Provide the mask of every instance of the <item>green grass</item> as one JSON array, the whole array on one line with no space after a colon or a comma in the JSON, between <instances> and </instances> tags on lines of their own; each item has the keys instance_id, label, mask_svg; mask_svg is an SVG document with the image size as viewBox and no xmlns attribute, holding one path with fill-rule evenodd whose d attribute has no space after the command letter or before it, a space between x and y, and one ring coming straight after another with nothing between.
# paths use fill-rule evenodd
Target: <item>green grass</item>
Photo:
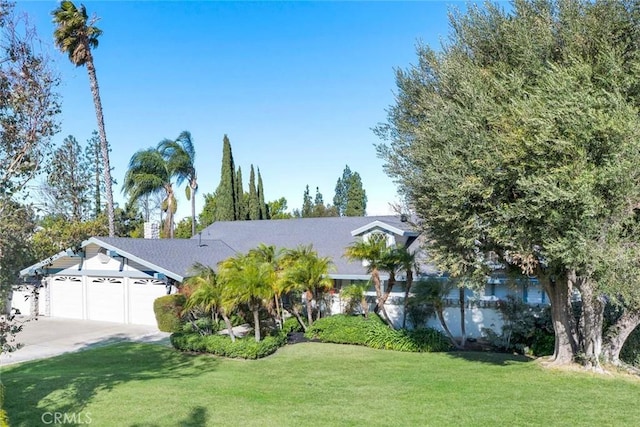
<instances>
[{"instance_id":1,"label":"green grass","mask_svg":"<svg viewBox=\"0 0 640 427\"><path fill-rule=\"evenodd\" d=\"M601 376L586 373L546 370L522 357L500 354L470 353L404 353L335 344L306 343L283 347L273 356L255 361L221 359L208 356L181 354L169 348L156 345L124 343L3 368L1 378L6 387L6 406L12 426L42 426L42 414L47 412L80 413L90 416L92 426L306 426L387 426L391 425L550 426L623 426L640 425L640 381L613 376Z\"/></svg>"}]
</instances>

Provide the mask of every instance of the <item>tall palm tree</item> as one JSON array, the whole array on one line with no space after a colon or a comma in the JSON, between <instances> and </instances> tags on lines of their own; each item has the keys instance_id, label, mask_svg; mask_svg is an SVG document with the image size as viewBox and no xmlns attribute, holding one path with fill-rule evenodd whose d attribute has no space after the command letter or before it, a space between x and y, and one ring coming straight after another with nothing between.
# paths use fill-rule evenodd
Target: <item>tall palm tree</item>
<instances>
[{"instance_id":1,"label":"tall palm tree","mask_svg":"<svg viewBox=\"0 0 640 427\"><path fill-rule=\"evenodd\" d=\"M196 232L196 218L195 195L198 189L197 176L195 166L195 152L190 132L183 130L175 141L165 139L158 144L158 150L168 163L168 168L172 176L176 176L176 184L180 185L186 180L188 184L185 189L186 199L191 201L192 237Z\"/></svg>"},{"instance_id":2,"label":"tall palm tree","mask_svg":"<svg viewBox=\"0 0 640 427\"><path fill-rule=\"evenodd\" d=\"M173 218L177 208L177 203L175 197L171 180L172 175L164 158L159 151L153 148L145 149L135 153L130 160L128 169L125 175L122 191L128 194L132 202L149 195L159 194L164 194L164 198L162 204L162 210L166 212L164 228L164 235L173 239Z\"/></svg>"},{"instance_id":3,"label":"tall palm tree","mask_svg":"<svg viewBox=\"0 0 640 427\"><path fill-rule=\"evenodd\" d=\"M310 244L309 246L302 246L286 252L287 265L285 272L288 282L296 286L305 293L307 317L309 326L313 325L313 301L318 299L318 295L333 286L333 281L327 276L332 267L332 262L330 258L326 257L320 257ZM320 317L321 312L318 306L316 318Z\"/></svg>"},{"instance_id":4,"label":"tall palm tree","mask_svg":"<svg viewBox=\"0 0 640 427\"><path fill-rule=\"evenodd\" d=\"M361 240L356 241L346 248L345 255L348 259L362 261L371 277L376 293L376 305L373 312L377 314L380 310L381 306L382 295L380 273L380 268L382 265L384 254L387 250L385 241L375 239L371 239L367 241Z\"/></svg>"},{"instance_id":5,"label":"tall palm tree","mask_svg":"<svg viewBox=\"0 0 640 427\"><path fill-rule=\"evenodd\" d=\"M59 7L52 11L53 21L57 26L54 32L55 44L63 53L67 53L70 60L75 66L86 66L95 108L99 134L101 151L103 161L107 203L107 211L110 237L115 236L114 210L111 172L108 143L105 128L101 101L95 66L93 61L92 50L98 47L98 37L102 34L101 30L94 25L97 20L94 16L90 21L85 8L82 4L78 9L72 1L65 0L60 3Z\"/></svg>"},{"instance_id":6,"label":"tall palm tree","mask_svg":"<svg viewBox=\"0 0 640 427\"><path fill-rule=\"evenodd\" d=\"M405 247L400 247L398 254L401 269L405 271L406 282L405 283L404 308L403 313L402 328L406 328L406 322L408 307L408 301L413 283L413 275L414 271L418 272L418 264L415 253L410 251Z\"/></svg>"},{"instance_id":7,"label":"tall palm tree","mask_svg":"<svg viewBox=\"0 0 640 427\"><path fill-rule=\"evenodd\" d=\"M272 283L278 279L271 264L266 262L260 261L257 257L246 254L239 254L224 261L220 264L219 277L223 282L224 286L228 286L230 292L234 297L238 303L246 303L253 314L255 339L257 343L261 340L259 311L262 306L264 301L272 298Z\"/></svg>"},{"instance_id":8,"label":"tall palm tree","mask_svg":"<svg viewBox=\"0 0 640 427\"><path fill-rule=\"evenodd\" d=\"M196 307L200 307L211 314L217 313L221 315L226 325L231 341L235 341L235 337L229 315L236 305L234 298L230 294L228 288L224 286L222 282L218 280L217 275L211 267L196 262L192 268L193 276L188 277L183 284L188 286L192 286L194 289L187 299L185 309L191 309Z\"/></svg>"}]
</instances>

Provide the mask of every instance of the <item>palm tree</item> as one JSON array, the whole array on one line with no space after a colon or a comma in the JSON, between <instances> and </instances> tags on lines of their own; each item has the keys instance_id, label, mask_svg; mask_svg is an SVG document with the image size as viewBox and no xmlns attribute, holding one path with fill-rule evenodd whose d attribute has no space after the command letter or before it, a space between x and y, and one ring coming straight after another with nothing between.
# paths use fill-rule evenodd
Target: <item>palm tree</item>
<instances>
[{"instance_id":1,"label":"palm tree","mask_svg":"<svg viewBox=\"0 0 640 427\"><path fill-rule=\"evenodd\" d=\"M261 340L259 310L263 305L263 301L270 299L273 293L272 288L272 284L278 279L271 264L267 262L260 261L257 257L246 254L239 254L224 261L220 264L219 277L238 303L246 303L253 314L255 339L257 343Z\"/></svg>"},{"instance_id":2,"label":"palm tree","mask_svg":"<svg viewBox=\"0 0 640 427\"><path fill-rule=\"evenodd\" d=\"M445 304L445 299L454 287L453 281L447 280L441 280L434 278L421 280L417 283L411 303L415 306L423 306L429 315L435 313L443 329L453 345L458 349L463 348L456 340L448 327L444 314Z\"/></svg>"},{"instance_id":3,"label":"palm tree","mask_svg":"<svg viewBox=\"0 0 640 427\"><path fill-rule=\"evenodd\" d=\"M418 266L415 253L410 252L407 247L400 247L398 253L398 255L401 269L405 271L406 280L405 285L404 305L402 325L403 330L406 326L406 322L409 296L413 283L413 272L418 270Z\"/></svg>"},{"instance_id":4,"label":"palm tree","mask_svg":"<svg viewBox=\"0 0 640 427\"><path fill-rule=\"evenodd\" d=\"M271 284L273 293L273 298L275 309L275 320L279 327L282 327L283 321L282 322L281 304L280 302L282 294L285 288L285 284L281 277L282 265L281 267L282 250L277 250L274 245L267 245L261 242L258 247L250 250L248 254L261 262L265 262L271 265L276 276L276 280L273 280Z\"/></svg>"},{"instance_id":5,"label":"palm tree","mask_svg":"<svg viewBox=\"0 0 640 427\"><path fill-rule=\"evenodd\" d=\"M285 257L287 266L285 270L285 274L287 282L293 285L293 289L298 288L305 293L307 317L309 326L313 325L313 301L318 299L318 295L326 289L330 289L333 285L333 281L327 276L332 267L332 262L330 258L326 257L320 257L310 244L309 246L300 246L297 248L286 252ZM321 312L319 305L317 309L316 319L320 317Z\"/></svg>"},{"instance_id":6,"label":"palm tree","mask_svg":"<svg viewBox=\"0 0 640 427\"><path fill-rule=\"evenodd\" d=\"M192 268L193 275L185 280L184 284L195 288L193 292L188 297L184 308L188 310L199 307L212 314L216 313L220 314L224 321L228 331L231 341L235 341L235 336L233 332L232 325L228 316L235 307L235 300L230 296L227 288L217 279L217 275L212 268L196 262Z\"/></svg>"},{"instance_id":7,"label":"palm tree","mask_svg":"<svg viewBox=\"0 0 640 427\"><path fill-rule=\"evenodd\" d=\"M164 229L164 235L173 238L173 217L177 208L177 203L175 197L171 180L172 175L164 158L159 151L153 148L145 149L135 153L130 160L128 169L125 175L122 191L129 195L132 202L149 195L164 193L164 198L162 204L162 210L166 213Z\"/></svg>"},{"instance_id":8,"label":"palm tree","mask_svg":"<svg viewBox=\"0 0 640 427\"><path fill-rule=\"evenodd\" d=\"M175 141L167 139L160 142L157 148L168 163L168 168L172 176L176 176L176 184L180 185L186 180L188 184L185 189L186 198L191 201L191 219L192 237L196 232L196 219L195 196L198 189L197 176L195 168L195 152L190 132L183 130Z\"/></svg>"},{"instance_id":9,"label":"palm tree","mask_svg":"<svg viewBox=\"0 0 640 427\"><path fill-rule=\"evenodd\" d=\"M376 293L376 305L374 309L374 313L378 314L381 308L382 293L380 275L380 268L382 265L384 253L387 251L385 240L371 239L367 241L361 240L355 242L346 248L345 256L351 260L355 260L362 261L371 277Z\"/></svg>"},{"instance_id":10,"label":"palm tree","mask_svg":"<svg viewBox=\"0 0 640 427\"><path fill-rule=\"evenodd\" d=\"M55 44L63 53L67 53L71 62L78 67L86 65L95 108L100 140L101 152L103 161L107 203L107 211L109 226L109 236L113 237L115 233L114 206L113 200L111 170L109 156L109 151L105 128L98 83L92 53L92 49L98 48L98 38L103 32L94 25L98 18L89 19L84 4L77 8L73 2L66 0L61 2L59 7L52 11L53 21L57 26L54 32Z\"/></svg>"}]
</instances>

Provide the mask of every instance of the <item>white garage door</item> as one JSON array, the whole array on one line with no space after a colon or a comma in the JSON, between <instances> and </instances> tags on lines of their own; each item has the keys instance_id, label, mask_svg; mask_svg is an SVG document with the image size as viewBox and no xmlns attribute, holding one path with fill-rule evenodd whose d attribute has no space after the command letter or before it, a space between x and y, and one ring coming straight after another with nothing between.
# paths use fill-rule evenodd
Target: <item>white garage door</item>
<instances>
[{"instance_id":1,"label":"white garage door","mask_svg":"<svg viewBox=\"0 0 640 427\"><path fill-rule=\"evenodd\" d=\"M54 277L50 284L50 316L55 317L82 319L83 315L82 281L80 277L68 276Z\"/></svg>"},{"instance_id":2,"label":"white garage door","mask_svg":"<svg viewBox=\"0 0 640 427\"><path fill-rule=\"evenodd\" d=\"M33 288L29 287L21 287L21 288L13 290L12 295L11 308L19 311L23 315L31 315L31 306L33 297Z\"/></svg>"},{"instance_id":3,"label":"white garage door","mask_svg":"<svg viewBox=\"0 0 640 427\"><path fill-rule=\"evenodd\" d=\"M153 307L155 299L166 294L165 284L161 281L153 279L131 279L129 286L129 323L134 324L157 326Z\"/></svg>"},{"instance_id":4,"label":"white garage door","mask_svg":"<svg viewBox=\"0 0 640 427\"><path fill-rule=\"evenodd\" d=\"M123 279L117 278L89 278L87 282L87 319L122 323L125 322L124 311L125 304L124 299L124 286Z\"/></svg>"}]
</instances>

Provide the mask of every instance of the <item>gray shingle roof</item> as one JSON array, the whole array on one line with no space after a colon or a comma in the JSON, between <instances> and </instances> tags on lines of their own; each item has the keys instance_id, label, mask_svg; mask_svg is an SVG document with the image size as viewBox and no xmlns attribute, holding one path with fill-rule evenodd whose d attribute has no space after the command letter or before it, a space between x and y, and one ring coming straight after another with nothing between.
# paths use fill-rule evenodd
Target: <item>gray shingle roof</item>
<instances>
[{"instance_id":1,"label":"gray shingle roof","mask_svg":"<svg viewBox=\"0 0 640 427\"><path fill-rule=\"evenodd\" d=\"M208 240L202 239L202 241L187 239L146 239L111 237L94 237L86 241L95 243L102 247L116 251L121 255L147 266L179 281L189 276L189 272L194 263L198 262L214 267L221 261L235 255L235 251L222 241L218 240Z\"/></svg>"},{"instance_id":2,"label":"gray shingle roof","mask_svg":"<svg viewBox=\"0 0 640 427\"><path fill-rule=\"evenodd\" d=\"M299 245L307 245L312 244L320 256L326 256L332 259L336 268L332 276L367 276L366 271L361 262L350 262L344 256L345 248L356 240L351 234L352 231L374 222L379 221L404 231L412 232L412 226L407 222L403 222L399 216L371 216L367 217L338 217L306 218L260 221L232 221L216 222L203 230L201 234L202 239L217 239L222 240L235 250L243 254L262 243L280 248L295 248ZM195 236L192 240L199 237Z\"/></svg>"}]
</instances>

